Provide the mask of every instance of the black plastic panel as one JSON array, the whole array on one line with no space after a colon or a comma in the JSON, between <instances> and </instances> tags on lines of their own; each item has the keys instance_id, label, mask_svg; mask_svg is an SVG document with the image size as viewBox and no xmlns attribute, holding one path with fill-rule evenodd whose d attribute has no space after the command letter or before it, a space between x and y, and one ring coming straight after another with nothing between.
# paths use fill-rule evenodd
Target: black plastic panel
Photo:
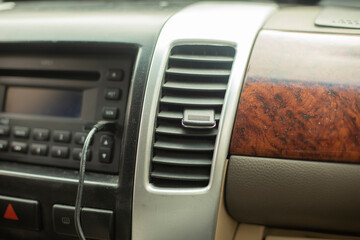
<instances>
[{"instance_id":1,"label":"black plastic panel","mask_svg":"<svg viewBox=\"0 0 360 240\"><path fill-rule=\"evenodd\" d=\"M24 164L18 163L0 161L0 195L15 198L25 199L38 202L38 210L39 215L38 220L41 223L38 230L27 229L6 225L0 223L0 228L1 238L9 240L10 239L52 240L75 239L79 238L55 234L52 217L52 209L54 204L70 205L74 205L77 186L77 172L72 170L67 170L51 167L27 165L25 169ZM116 193L119 186L117 181L119 177L91 172L87 174L85 184L83 202L84 207L99 209L110 209L118 214L120 219L129 209L116 209L117 199ZM122 225L129 227L125 222L118 219L114 223L122 222ZM14 203L14 210L17 211L17 207ZM20 212L18 217L21 217ZM118 232L117 235L122 234Z\"/></svg>"}]
</instances>

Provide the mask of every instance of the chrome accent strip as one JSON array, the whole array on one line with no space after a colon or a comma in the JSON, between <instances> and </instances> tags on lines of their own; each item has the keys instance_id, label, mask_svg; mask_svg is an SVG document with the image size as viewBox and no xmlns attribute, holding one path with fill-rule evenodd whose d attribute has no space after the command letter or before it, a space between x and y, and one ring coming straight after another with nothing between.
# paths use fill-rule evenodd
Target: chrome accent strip
<instances>
[{"instance_id":1,"label":"chrome accent strip","mask_svg":"<svg viewBox=\"0 0 360 240\"><path fill-rule=\"evenodd\" d=\"M47 175L43 174L37 174L7 170L0 169L0 174L1 176L5 176L17 178L25 178L31 180L55 181L58 183L71 183L75 184L79 183L77 178L64 177ZM107 188L116 188L118 187L118 183L114 182L108 182L96 180L90 180L89 177L86 177L85 184L86 186L89 185L99 186Z\"/></svg>"},{"instance_id":2,"label":"chrome accent strip","mask_svg":"<svg viewBox=\"0 0 360 240\"><path fill-rule=\"evenodd\" d=\"M167 239L178 240L208 240L214 238L224 168L229 146L236 111L241 88L251 50L257 34L267 17L276 9L276 5L270 4L257 4L226 2L201 2L186 8L173 16L165 25L159 37L153 58L146 89L139 135L134 189L132 239L137 240L163 240ZM157 188L149 183L149 171L155 120L161 86L165 72L170 49L179 43L231 45L236 48L236 53L221 116L219 127L219 133L216 142L209 186L205 188L181 189Z\"/></svg>"}]
</instances>

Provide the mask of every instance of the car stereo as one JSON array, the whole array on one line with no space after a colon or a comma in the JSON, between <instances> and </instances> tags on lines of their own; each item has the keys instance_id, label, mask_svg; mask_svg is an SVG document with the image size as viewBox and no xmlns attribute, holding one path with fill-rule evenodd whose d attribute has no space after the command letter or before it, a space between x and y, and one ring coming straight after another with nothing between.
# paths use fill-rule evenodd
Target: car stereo
<instances>
[{"instance_id":1,"label":"car stereo","mask_svg":"<svg viewBox=\"0 0 360 240\"><path fill-rule=\"evenodd\" d=\"M130 81L134 59L134 55L131 51L120 49L110 51L108 47L101 51L101 47L97 46L88 51L80 47L77 52L65 50L54 52L50 48L37 51L30 49L20 52L5 51L0 54L0 146L1 160L21 162L78 169L82 147L90 127L99 120L109 120L118 122L119 129L116 133L110 132L102 132L97 134L88 153L87 169L95 171L113 173L118 172L121 149L122 135Z\"/></svg>"}]
</instances>

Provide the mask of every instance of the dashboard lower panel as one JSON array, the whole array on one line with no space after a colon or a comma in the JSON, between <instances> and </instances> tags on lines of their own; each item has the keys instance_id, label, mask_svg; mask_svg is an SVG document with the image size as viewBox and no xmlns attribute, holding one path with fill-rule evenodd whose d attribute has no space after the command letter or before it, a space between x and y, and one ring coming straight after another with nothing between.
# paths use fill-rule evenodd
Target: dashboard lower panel
<instances>
[{"instance_id":1,"label":"dashboard lower panel","mask_svg":"<svg viewBox=\"0 0 360 240\"><path fill-rule=\"evenodd\" d=\"M232 217L241 223L247 223L286 228L332 232L341 233L355 233L359 234L360 222L358 217L360 196L358 190L360 169L359 165L339 163L318 162L263 158L239 156L232 155L229 161L225 190L227 209Z\"/></svg>"}]
</instances>

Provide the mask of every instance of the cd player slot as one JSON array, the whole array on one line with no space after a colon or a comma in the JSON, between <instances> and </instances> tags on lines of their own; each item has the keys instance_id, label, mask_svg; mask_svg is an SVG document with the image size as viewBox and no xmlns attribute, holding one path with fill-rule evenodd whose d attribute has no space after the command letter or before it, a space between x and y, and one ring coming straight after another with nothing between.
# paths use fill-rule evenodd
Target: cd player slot
<instances>
[{"instance_id":1,"label":"cd player slot","mask_svg":"<svg viewBox=\"0 0 360 240\"><path fill-rule=\"evenodd\" d=\"M38 70L10 69L0 69L0 77L29 77L33 78L56 79L62 79L75 80L92 81L96 81L100 79L100 73L96 71L80 71L58 70Z\"/></svg>"}]
</instances>

